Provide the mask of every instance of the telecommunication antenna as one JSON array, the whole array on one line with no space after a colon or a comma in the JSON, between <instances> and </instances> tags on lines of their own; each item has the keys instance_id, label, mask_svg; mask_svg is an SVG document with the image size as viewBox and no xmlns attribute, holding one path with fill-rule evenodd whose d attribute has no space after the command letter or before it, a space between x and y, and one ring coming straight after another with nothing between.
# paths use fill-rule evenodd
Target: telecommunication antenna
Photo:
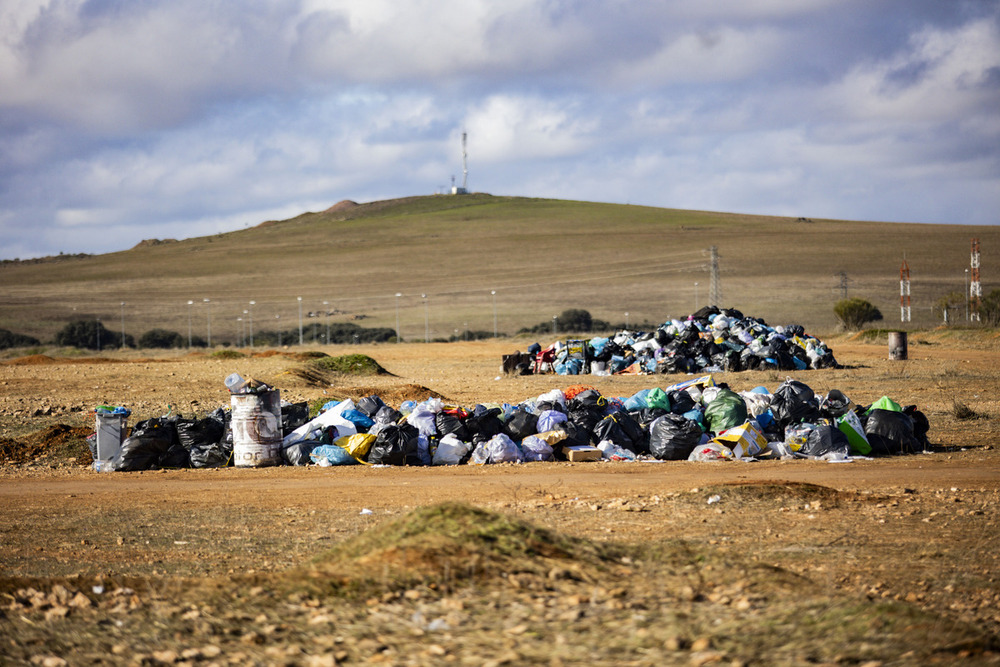
<instances>
[{"instance_id":1,"label":"telecommunication antenna","mask_svg":"<svg viewBox=\"0 0 1000 667\"><path fill-rule=\"evenodd\" d=\"M910 270L907 262L904 256L900 271L900 291L901 313L901 322L911 322L910 279Z\"/></svg>"},{"instance_id":2,"label":"telecommunication antenna","mask_svg":"<svg viewBox=\"0 0 1000 667\"><path fill-rule=\"evenodd\" d=\"M839 283L838 287L840 292L840 299L847 299L848 295L848 285L851 280L845 271L842 271L835 275L839 278Z\"/></svg>"},{"instance_id":3,"label":"telecommunication antenna","mask_svg":"<svg viewBox=\"0 0 1000 667\"><path fill-rule=\"evenodd\" d=\"M980 251L978 238L973 238L971 242L971 278L969 295L967 295L970 303L970 321L980 321L980 302L982 295L982 290L979 271L980 265Z\"/></svg>"},{"instance_id":4,"label":"telecommunication antenna","mask_svg":"<svg viewBox=\"0 0 1000 667\"><path fill-rule=\"evenodd\" d=\"M462 136L462 151L463 173L463 179L461 187L454 186L454 179L453 177L452 194L456 195L461 194L467 194L468 191L467 186L468 171L467 164L467 133L463 131Z\"/></svg>"}]
</instances>

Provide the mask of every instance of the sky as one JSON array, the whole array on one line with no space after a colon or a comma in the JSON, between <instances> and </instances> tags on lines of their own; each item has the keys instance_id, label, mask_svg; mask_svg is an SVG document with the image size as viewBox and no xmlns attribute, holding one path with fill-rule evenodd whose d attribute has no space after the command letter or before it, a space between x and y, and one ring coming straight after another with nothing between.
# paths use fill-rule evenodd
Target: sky
<instances>
[{"instance_id":1,"label":"sky","mask_svg":"<svg viewBox=\"0 0 1000 667\"><path fill-rule=\"evenodd\" d=\"M326 208L346 198L358 202L450 191L453 176L462 182L461 134L468 133L468 189L473 192L816 218L994 225L1000 222L1000 0L310 0L1 0L0 5L0 259L121 251L145 239L205 236Z\"/></svg>"}]
</instances>

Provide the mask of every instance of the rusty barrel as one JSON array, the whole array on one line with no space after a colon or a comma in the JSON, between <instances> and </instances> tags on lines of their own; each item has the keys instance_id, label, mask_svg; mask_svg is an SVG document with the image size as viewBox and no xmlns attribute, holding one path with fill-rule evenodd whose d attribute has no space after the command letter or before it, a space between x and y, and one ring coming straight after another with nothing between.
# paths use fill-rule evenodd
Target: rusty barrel
<instances>
[{"instance_id":1,"label":"rusty barrel","mask_svg":"<svg viewBox=\"0 0 1000 667\"><path fill-rule=\"evenodd\" d=\"M232 414L231 424L233 439L233 454L235 467L262 467L280 464L282 439L281 422L280 391L276 389L259 393L231 394Z\"/></svg>"},{"instance_id":2,"label":"rusty barrel","mask_svg":"<svg viewBox=\"0 0 1000 667\"><path fill-rule=\"evenodd\" d=\"M888 332L888 351L890 360L907 360L908 356L908 351L907 332L899 331Z\"/></svg>"}]
</instances>

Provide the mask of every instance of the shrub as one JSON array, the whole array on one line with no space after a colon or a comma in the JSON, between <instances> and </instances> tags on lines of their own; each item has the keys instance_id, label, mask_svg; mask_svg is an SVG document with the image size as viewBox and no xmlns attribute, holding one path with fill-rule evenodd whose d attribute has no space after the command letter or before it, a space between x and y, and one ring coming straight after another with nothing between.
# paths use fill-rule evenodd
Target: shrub
<instances>
[{"instance_id":1,"label":"shrub","mask_svg":"<svg viewBox=\"0 0 1000 667\"><path fill-rule=\"evenodd\" d=\"M880 320L884 318L878 308L866 300L859 298L851 298L838 301L834 307L834 313L847 330L858 330L868 323Z\"/></svg>"},{"instance_id":2,"label":"shrub","mask_svg":"<svg viewBox=\"0 0 1000 667\"><path fill-rule=\"evenodd\" d=\"M994 327L1000 326L1000 289L994 289L989 294L982 298L980 305L980 317L981 321L989 326Z\"/></svg>"},{"instance_id":3,"label":"shrub","mask_svg":"<svg viewBox=\"0 0 1000 667\"><path fill-rule=\"evenodd\" d=\"M188 340L177 332L158 328L155 328L144 333L138 340L140 348L185 348Z\"/></svg>"},{"instance_id":4,"label":"shrub","mask_svg":"<svg viewBox=\"0 0 1000 667\"><path fill-rule=\"evenodd\" d=\"M120 347L122 343L122 337L120 333L111 331L105 328L99 320L78 320L68 324L56 334L55 341L56 345L86 349L103 349ZM132 335L125 335L125 346L134 347L135 343Z\"/></svg>"},{"instance_id":5,"label":"shrub","mask_svg":"<svg viewBox=\"0 0 1000 667\"><path fill-rule=\"evenodd\" d=\"M30 336L15 333L5 329L0 329L0 349L5 349L19 347L36 346L40 344L39 340Z\"/></svg>"}]
</instances>

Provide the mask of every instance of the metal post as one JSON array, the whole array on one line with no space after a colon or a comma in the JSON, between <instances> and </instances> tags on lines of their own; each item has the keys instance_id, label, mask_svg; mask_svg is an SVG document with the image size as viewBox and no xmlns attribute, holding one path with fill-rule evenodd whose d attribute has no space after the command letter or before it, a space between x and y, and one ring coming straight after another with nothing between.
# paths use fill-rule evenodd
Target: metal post
<instances>
[{"instance_id":1,"label":"metal post","mask_svg":"<svg viewBox=\"0 0 1000 667\"><path fill-rule=\"evenodd\" d=\"M624 314L625 316L625 329L628 330L629 328L629 312L626 311Z\"/></svg>"},{"instance_id":2,"label":"metal post","mask_svg":"<svg viewBox=\"0 0 1000 667\"><path fill-rule=\"evenodd\" d=\"M254 300L249 301L249 337L250 347L253 348L254 346L253 325L252 314L252 308L255 304Z\"/></svg>"},{"instance_id":3,"label":"metal post","mask_svg":"<svg viewBox=\"0 0 1000 667\"><path fill-rule=\"evenodd\" d=\"M699 309L699 302L698 289L699 283L695 281L694 285L695 291L695 311L696 313Z\"/></svg>"},{"instance_id":4,"label":"metal post","mask_svg":"<svg viewBox=\"0 0 1000 667\"><path fill-rule=\"evenodd\" d=\"M188 349L190 350L192 347L192 314L193 300L190 300L187 302L189 307L188 312Z\"/></svg>"},{"instance_id":5,"label":"metal post","mask_svg":"<svg viewBox=\"0 0 1000 667\"><path fill-rule=\"evenodd\" d=\"M242 345L240 346L245 346L247 342L246 327L247 317L249 313L248 309L244 309L243 314L245 317L241 320L245 323L242 326Z\"/></svg>"},{"instance_id":6,"label":"metal post","mask_svg":"<svg viewBox=\"0 0 1000 667\"><path fill-rule=\"evenodd\" d=\"M403 295L397 292L395 295L396 299L395 303L396 303L395 309L396 311L396 331L397 345L401 339L400 333L399 312L399 298Z\"/></svg>"},{"instance_id":7,"label":"metal post","mask_svg":"<svg viewBox=\"0 0 1000 667\"><path fill-rule=\"evenodd\" d=\"M243 324L243 318L238 316L237 321L239 329L238 330L238 341L239 347L243 348L243 339L244 335Z\"/></svg>"},{"instance_id":8,"label":"metal post","mask_svg":"<svg viewBox=\"0 0 1000 667\"><path fill-rule=\"evenodd\" d=\"M123 300L121 303L121 332L122 330L121 348L124 349L125 347L125 334L124 315L124 311L125 303Z\"/></svg>"},{"instance_id":9,"label":"metal post","mask_svg":"<svg viewBox=\"0 0 1000 667\"><path fill-rule=\"evenodd\" d=\"M552 318L552 333L555 334L557 333L557 316L554 315Z\"/></svg>"},{"instance_id":10,"label":"metal post","mask_svg":"<svg viewBox=\"0 0 1000 667\"><path fill-rule=\"evenodd\" d=\"M424 302L425 318L425 343L429 343L429 316L427 296L424 292L421 296Z\"/></svg>"},{"instance_id":11,"label":"metal post","mask_svg":"<svg viewBox=\"0 0 1000 667\"><path fill-rule=\"evenodd\" d=\"M208 348L212 348L211 333L211 320L210 299L204 297L203 301L206 305L207 311L207 344Z\"/></svg>"},{"instance_id":12,"label":"metal post","mask_svg":"<svg viewBox=\"0 0 1000 667\"><path fill-rule=\"evenodd\" d=\"M498 320L497 315L496 294L496 290L491 290L493 309L494 336L494 338L498 338Z\"/></svg>"},{"instance_id":13,"label":"metal post","mask_svg":"<svg viewBox=\"0 0 1000 667\"><path fill-rule=\"evenodd\" d=\"M303 344L303 335L302 312L302 296L297 297L298 303L299 329L299 345L302 346Z\"/></svg>"},{"instance_id":14,"label":"metal post","mask_svg":"<svg viewBox=\"0 0 1000 667\"><path fill-rule=\"evenodd\" d=\"M282 334L280 326L280 315L275 314L275 317L278 336L278 347L280 348L282 345Z\"/></svg>"},{"instance_id":15,"label":"metal post","mask_svg":"<svg viewBox=\"0 0 1000 667\"><path fill-rule=\"evenodd\" d=\"M968 321L969 319L969 270L967 267L965 270L965 288L964 292L965 312L965 320Z\"/></svg>"},{"instance_id":16,"label":"metal post","mask_svg":"<svg viewBox=\"0 0 1000 667\"><path fill-rule=\"evenodd\" d=\"M328 301L323 301L324 308L324 312L326 319L326 337L325 342L328 346L330 343L330 326L328 305Z\"/></svg>"}]
</instances>

